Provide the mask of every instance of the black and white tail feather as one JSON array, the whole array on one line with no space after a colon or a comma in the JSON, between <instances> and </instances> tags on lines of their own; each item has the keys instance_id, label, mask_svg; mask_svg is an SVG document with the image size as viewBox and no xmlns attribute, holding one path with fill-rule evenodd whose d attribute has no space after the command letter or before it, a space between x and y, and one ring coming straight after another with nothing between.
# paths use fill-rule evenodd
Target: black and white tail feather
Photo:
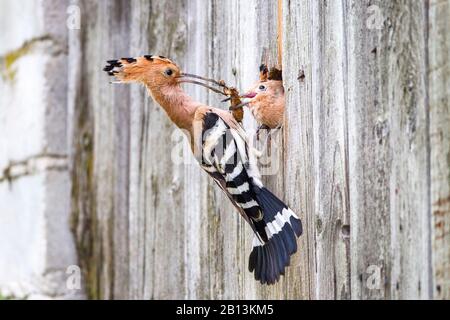
<instances>
[{"instance_id":1,"label":"black and white tail feather","mask_svg":"<svg viewBox=\"0 0 450 320\"><path fill-rule=\"evenodd\" d=\"M250 255L249 262L249 272L255 272L255 279L261 281L261 283L273 284L279 280L279 275L284 275L284 268L290 264L290 256L297 251L297 242L296 238L302 234L302 227L300 219L296 216L294 212L290 209L280 200L267 189L263 187L256 194L256 200L260 207L263 213L263 221L254 223L258 225L256 230L264 228L267 239L262 239L258 236L255 236L253 242L253 249Z\"/></svg>"},{"instance_id":2,"label":"black and white tail feather","mask_svg":"<svg viewBox=\"0 0 450 320\"><path fill-rule=\"evenodd\" d=\"M284 275L285 269L290 263L290 256L297 251L297 239L302 233L302 225L300 220L291 209L267 189L263 185L260 179L255 157L247 142L245 134L240 127L236 128L231 127L217 114L213 112L207 112L203 120L201 152L202 157L201 164L202 168L208 172L227 195L238 210L255 232L252 251L249 258L249 271L254 272L255 278L263 284L275 284L279 279L280 275Z\"/></svg>"}]
</instances>

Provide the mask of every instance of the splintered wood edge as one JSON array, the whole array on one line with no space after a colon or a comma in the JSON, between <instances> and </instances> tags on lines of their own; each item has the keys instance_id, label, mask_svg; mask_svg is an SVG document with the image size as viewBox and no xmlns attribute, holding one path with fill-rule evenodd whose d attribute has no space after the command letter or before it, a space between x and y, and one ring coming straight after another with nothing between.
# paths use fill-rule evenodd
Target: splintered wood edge
<instances>
[{"instance_id":1,"label":"splintered wood edge","mask_svg":"<svg viewBox=\"0 0 450 320\"><path fill-rule=\"evenodd\" d=\"M283 41L282 37L283 25L282 20L283 22L283 16L282 12L283 2L282 0L278 0L278 4L277 27L277 44L278 54L277 59L278 57L277 65L278 69L282 70L282 49Z\"/></svg>"}]
</instances>

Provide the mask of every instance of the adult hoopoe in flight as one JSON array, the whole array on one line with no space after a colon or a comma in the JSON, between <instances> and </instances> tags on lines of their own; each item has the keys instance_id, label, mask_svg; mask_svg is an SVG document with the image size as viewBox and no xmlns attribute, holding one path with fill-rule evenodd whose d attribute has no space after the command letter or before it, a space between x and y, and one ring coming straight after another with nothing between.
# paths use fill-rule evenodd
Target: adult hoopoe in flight
<instances>
[{"instance_id":1,"label":"adult hoopoe in flight","mask_svg":"<svg viewBox=\"0 0 450 320\"><path fill-rule=\"evenodd\" d=\"M290 256L298 250L296 238L302 234L302 225L300 219L279 199L262 185L254 155L248 144L245 132L229 112L208 106L194 100L184 92L180 85L184 82L199 83L188 78L197 76L182 73L179 67L169 59L161 56L146 55L141 57L107 61L108 65L103 69L110 75L115 77L117 82L126 83L136 82L145 85L153 99L164 109L171 120L188 134L192 150L197 157L201 167L210 175L225 193L241 215L250 225L255 233L252 250L249 260L249 269L262 284L272 284L279 280L280 274L284 274L285 268L290 262Z\"/></svg>"},{"instance_id":2,"label":"adult hoopoe in flight","mask_svg":"<svg viewBox=\"0 0 450 320\"><path fill-rule=\"evenodd\" d=\"M284 87L282 81L282 75L280 70L273 68L269 71L266 65L262 64L260 67L260 80L255 84L251 88L247 93L242 96L244 98L239 107L248 106L254 117L261 125L260 129L275 129L281 127L283 122L285 103Z\"/></svg>"}]
</instances>

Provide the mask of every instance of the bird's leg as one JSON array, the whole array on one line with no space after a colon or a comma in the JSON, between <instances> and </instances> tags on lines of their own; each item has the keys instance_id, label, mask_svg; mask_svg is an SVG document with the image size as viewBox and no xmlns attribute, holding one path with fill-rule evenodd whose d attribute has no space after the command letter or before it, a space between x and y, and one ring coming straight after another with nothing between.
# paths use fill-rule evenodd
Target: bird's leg
<instances>
[{"instance_id":1,"label":"bird's leg","mask_svg":"<svg viewBox=\"0 0 450 320\"><path fill-rule=\"evenodd\" d=\"M270 130L270 127L266 126L268 125L263 124L259 126L256 132L257 141L258 139L259 141L259 136L260 130L264 129L265 130Z\"/></svg>"},{"instance_id":2,"label":"bird's leg","mask_svg":"<svg viewBox=\"0 0 450 320\"><path fill-rule=\"evenodd\" d=\"M267 127L270 131L269 130L268 136L266 142L271 143L272 139L272 133L277 131L281 129L282 127L281 125L273 129L271 129Z\"/></svg>"},{"instance_id":3,"label":"bird's leg","mask_svg":"<svg viewBox=\"0 0 450 320\"><path fill-rule=\"evenodd\" d=\"M256 149L258 148L253 148L255 156L258 158L259 158L262 156L267 145L267 139L263 145L262 143L262 149L260 150ZM259 141L259 134L261 129L270 129L269 127L263 124L259 126L256 132L256 141Z\"/></svg>"},{"instance_id":4,"label":"bird's leg","mask_svg":"<svg viewBox=\"0 0 450 320\"><path fill-rule=\"evenodd\" d=\"M259 132L261 129L265 129L268 130L267 136L266 139L263 144L263 149L269 147L267 146L271 146L272 140L272 134L277 131L281 129L282 128L281 124L279 127L272 129L266 125L262 124L258 129L256 133L257 135L257 140L259 140ZM262 151L258 151L261 153L262 155Z\"/></svg>"}]
</instances>

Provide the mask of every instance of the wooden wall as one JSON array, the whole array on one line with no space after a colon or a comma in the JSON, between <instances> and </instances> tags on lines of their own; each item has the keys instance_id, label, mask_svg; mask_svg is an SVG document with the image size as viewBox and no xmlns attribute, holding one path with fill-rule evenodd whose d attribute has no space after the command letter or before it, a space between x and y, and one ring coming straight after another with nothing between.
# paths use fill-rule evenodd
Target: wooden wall
<instances>
[{"instance_id":1,"label":"wooden wall","mask_svg":"<svg viewBox=\"0 0 450 320\"><path fill-rule=\"evenodd\" d=\"M450 298L450 165L449 54L450 1L281 0L277 1L136 0L96 1L78 0L83 13L81 30L71 30L69 38L69 103L72 185L72 223L89 297L103 299L203 298L208 299L343 299ZM243 89L256 80L263 48L268 48L270 64L282 64L287 100L287 109L284 128L276 140L282 145L272 151L281 165L276 173L265 178L267 184L301 216L305 231L287 274L276 286L267 287L257 284L246 268L251 247L251 233L220 191L197 166L187 151L184 155L185 163L173 161L183 149L182 138L161 109L148 98L144 89L137 86L112 85L101 70L106 59L152 53L169 56L186 71L222 79ZM185 86L187 90L199 100L218 106L221 99L199 88ZM247 114L245 123L250 129L256 126Z\"/></svg>"}]
</instances>

